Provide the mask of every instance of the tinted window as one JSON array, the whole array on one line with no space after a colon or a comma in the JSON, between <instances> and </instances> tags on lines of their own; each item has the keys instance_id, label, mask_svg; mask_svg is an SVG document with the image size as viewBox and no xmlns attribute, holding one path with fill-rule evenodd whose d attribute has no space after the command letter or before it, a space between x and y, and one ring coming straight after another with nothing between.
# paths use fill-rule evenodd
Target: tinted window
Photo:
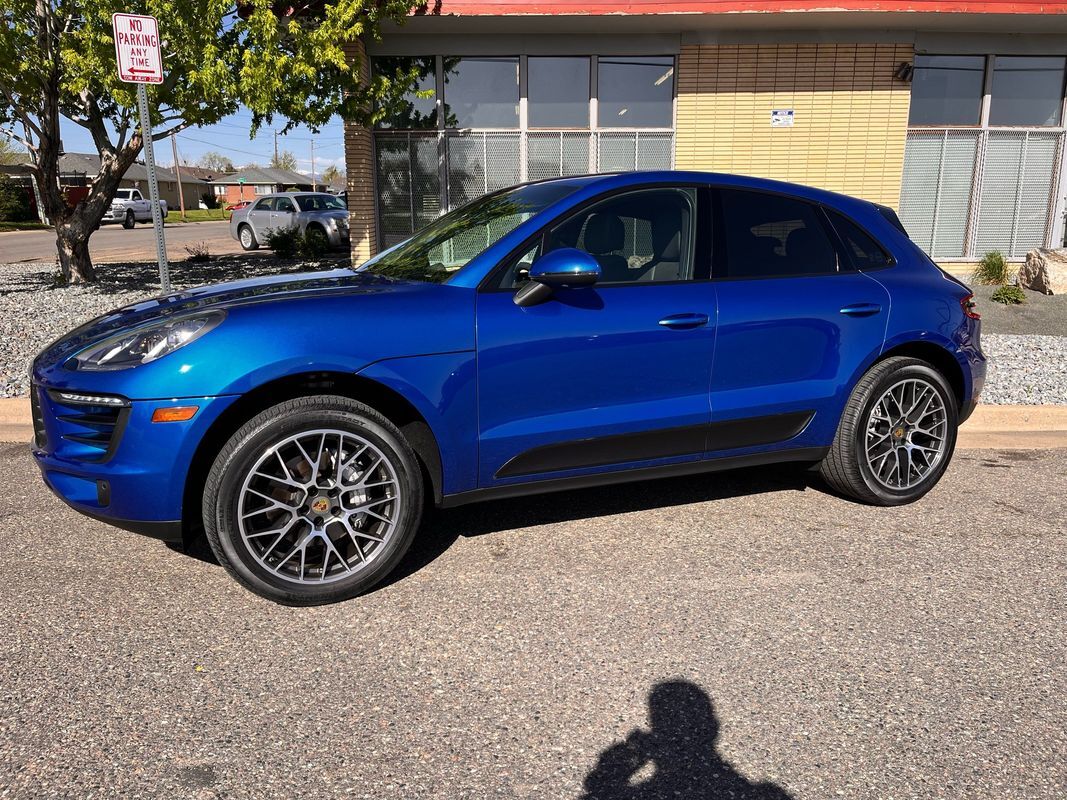
<instances>
[{"instance_id":1,"label":"tinted window","mask_svg":"<svg viewBox=\"0 0 1067 800\"><path fill-rule=\"evenodd\" d=\"M546 238L547 250L563 247L574 247L592 255L602 267L602 277L598 285L637 282L659 282L685 280L692 276L692 241L696 202L694 189L649 189L612 197L585 210L551 230Z\"/></svg>"},{"instance_id":2,"label":"tinted window","mask_svg":"<svg viewBox=\"0 0 1067 800\"><path fill-rule=\"evenodd\" d=\"M985 56L949 56L915 55L909 124L921 126L928 125L975 125L979 124L985 65Z\"/></svg>"},{"instance_id":3,"label":"tinted window","mask_svg":"<svg viewBox=\"0 0 1067 800\"><path fill-rule=\"evenodd\" d=\"M446 59L444 99L449 127L470 128L518 128L519 82L518 77L519 59L515 58L474 58Z\"/></svg>"},{"instance_id":4,"label":"tinted window","mask_svg":"<svg viewBox=\"0 0 1067 800\"><path fill-rule=\"evenodd\" d=\"M372 60L372 69L375 75L402 85L406 83L407 89L401 96L381 101L378 111L382 118L377 123L379 128L411 129L435 129L437 125L436 99L434 95L420 98L419 93L436 92L435 57L379 57Z\"/></svg>"},{"instance_id":5,"label":"tinted window","mask_svg":"<svg viewBox=\"0 0 1067 800\"><path fill-rule=\"evenodd\" d=\"M721 191L722 246L712 269L716 277L741 278L784 277L831 274L838 272L837 253L821 221L819 208L805 202L778 195L729 189Z\"/></svg>"},{"instance_id":6,"label":"tinted window","mask_svg":"<svg viewBox=\"0 0 1067 800\"><path fill-rule=\"evenodd\" d=\"M252 210L259 211L267 211L271 210L274 201L273 198L266 198L259 201L253 206Z\"/></svg>"},{"instance_id":7,"label":"tinted window","mask_svg":"<svg viewBox=\"0 0 1067 800\"><path fill-rule=\"evenodd\" d=\"M528 57L528 126L540 128L587 128L589 124L589 102L590 62L588 58L562 57Z\"/></svg>"},{"instance_id":8,"label":"tinted window","mask_svg":"<svg viewBox=\"0 0 1067 800\"><path fill-rule=\"evenodd\" d=\"M598 59L598 94L599 126L609 128L657 127L668 128L672 125L673 111L674 57L604 57Z\"/></svg>"},{"instance_id":9,"label":"tinted window","mask_svg":"<svg viewBox=\"0 0 1067 800\"><path fill-rule=\"evenodd\" d=\"M1064 93L1065 57L1005 57L997 56L995 62L991 92L990 125L1019 125L1054 126L1059 124Z\"/></svg>"},{"instance_id":10,"label":"tinted window","mask_svg":"<svg viewBox=\"0 0 1067 800\"><path fill-rule=\"evenodd\" d=\"M839 213L826 210L836 231L841 239L850 260L855 268L862 270L871 270L883 268L891 264L892 260L884 248L879 245L874 239L855 223Z\"/></svg>"},{"instance_id":11,"label":"tinted window","mask_svg":"<svg viewBox=\"0 0 1067 800\"><path fill-rule=\"evenodd\" d=\"M307 195L298 195L296 200L302 211L343 210L347 208L344 202L336 196L324 194L309 194Z\"/></svg>"},{"instance_id":12,"label":"tinted window","mask_svg":"<svg viewBox=\"0 0 1067 800\"><path fill-rule=\"evenodd\" d=\"M292 202L289 198L278 198L276 202L274 210L281 212L295 212L295 208Z\"/></svg>"}]
</instances>

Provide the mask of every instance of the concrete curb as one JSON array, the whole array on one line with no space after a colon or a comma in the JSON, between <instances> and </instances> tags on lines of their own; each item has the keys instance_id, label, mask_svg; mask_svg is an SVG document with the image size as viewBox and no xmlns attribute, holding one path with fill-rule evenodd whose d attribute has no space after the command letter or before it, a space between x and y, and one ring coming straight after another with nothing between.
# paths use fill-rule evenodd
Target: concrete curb
<instances>
[{"instance_id":1,"label":"concrete curb","mask_svg":"<svg viewBox=\"0 0 1067 800\"><path fill-rule=\"evenodd\" d=\"M960 429L958 447L964 449L990 448L997 449L1042 449L1067 447L1067 406L1016 406L980 405L969 420ZM32 438L32 427L29 398L0 398L0 442L29 442Z\"/></svg>"}]
</instances>

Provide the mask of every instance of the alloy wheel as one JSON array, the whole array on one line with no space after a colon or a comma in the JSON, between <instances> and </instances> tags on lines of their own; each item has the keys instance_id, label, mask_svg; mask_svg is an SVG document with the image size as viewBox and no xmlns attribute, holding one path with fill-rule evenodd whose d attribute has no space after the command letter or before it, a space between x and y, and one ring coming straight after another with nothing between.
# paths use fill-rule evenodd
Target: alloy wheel
<instances>
[{"instance_id":1,"label":"alloy wheel","mask_svg":"<svg viewBox=\"0 0 1067 800\"><path fill-rule=\"evenodd\" d=\"M948 417L944 401L938 390L930 383L922 379L910 378L893 384L875 403L869 414L864 443L866 461L872 475L885 488L893 490L906 490L915 487L934 471L945 455Z\"/></svg>"},{"instance_id":2,"label":"alloy wheel","mask_svg":"<svg viewBox=\"0 0 1067 800\"><path fill-rule=\"evenodd\" d=\"M237 523L243 545L263 568L285 580L301 584L322 584L344 579L362 572L384 549L395 533L403 502L395 469L382 450L368 440L351 432L334 429L314 429L290 436L267 448L246 473L237 502Z\"/></svg>"}]
</instances>

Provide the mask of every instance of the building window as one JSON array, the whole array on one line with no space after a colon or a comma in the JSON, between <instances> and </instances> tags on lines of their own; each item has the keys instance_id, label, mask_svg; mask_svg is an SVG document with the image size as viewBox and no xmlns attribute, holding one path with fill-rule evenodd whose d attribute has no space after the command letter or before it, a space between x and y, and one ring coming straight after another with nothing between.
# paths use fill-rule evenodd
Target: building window
<instances>
[{"instance_id":1,"label":"building window","mask_svg":"<svg viewBox=\"0 0 1067 800\"><path fill-rule=\"evenodd\" d=\"M272 193L274 187L270 185L262 185L258 184L254 186L254 195L267 195Z\"/></svg>"},{"instance_id":2,"label":"building window","mask_svg":"<svg viewBox=\"0 0 1067 800\"><path fill-rule=\"evenodd\" d=\"M1012 57L997 56L993 72L989 121L991 125L1010 126L1056 126L1060 124L1064 93L1065 57Z\"/></svg>"},{"instance_id":3,"label":"building window","mask_svg":"<svg viewBox=\"0 0 1067 800\"><path fill-rule=\"evenodd\" d=\"M528 126L532 128L588 128L590 120L590 59L569 57L529 57L527 66Z\"/></svg>"},{"instance_id":4,"label":"building window","mask_svg":"<svg viewBox=\"0 0 1067 800\"><path fill-rule=\"evenodd\" d=\"M416 130L421 129L434 129L438 128L436 95L420 96L420 93L436 92L436 57L379 57L372 60L372 70L376 76L395 81L414 76L414 82L403 96L377 110L382 118L377 122L377 127L384 129Z\"/></svg>"},{"instance_id":5,"label":"building window","mask_svg":"<svg viewBox=\"0 0 1067 800\"><path fill-rule=\"evenodd\" d=\"M506 58L471 58L447 59L449 66L444 75L444 101L449 127L466 128L519 128L519 58Z\"/></svg>"},{"instance_id":6,"label":"building window","mask_svg":"<svg viewBox=\"0 0 1067 800\"><path fill-rule=\"evenodd\" d=\"M227 195L228 186L224 185L219 185L217 184L213 186L213 192L216 197L222 197Z\"/></svg>"},{"instance_id":7,"label":"building window","mask_svg":"<svg viewBox=\"0 0 1067 800\"><path fill-rule=\"evenodd\" d=\"M980 121L985 64L985 56L959 56L915 55L909 124L913 126L966 125L978 125Z\"/></svg>"},{"instance_id":8,"label":"building window","mask_svg":"<svg viewBox=\"0 0 1067 800\"><path fill-rule=\"evenodd\" d=\"M1061 124L1066 59L1062 57L976 56L917 56L910 122L914 129L908 131L899 215L912 238L934 258L973 260L994 249L1012 258L1022 258L1032 248L1052 246L1058 239L1057 224L1062 218L1062 191L1057 191L1057 175L1064 158L1064 133ZM976 87L988 87L988 94L980 96L976 111L972 107ZM992 75L973 67L979 62L990 65ZM944 72L932 79L928 72Z\"/></svg>"},{"instance_id":9,"label":"building window","mask_svg":"<svg viewBox=\"0 0 1067 800\"><path fill-rule=\"evenodd\" d=\"M649 127L668 128L672 126L673 115L674 59L670 57L612 57L600 57L598 65L598 125L603 128L642 128Z\"/></svg>"}]
</instances>

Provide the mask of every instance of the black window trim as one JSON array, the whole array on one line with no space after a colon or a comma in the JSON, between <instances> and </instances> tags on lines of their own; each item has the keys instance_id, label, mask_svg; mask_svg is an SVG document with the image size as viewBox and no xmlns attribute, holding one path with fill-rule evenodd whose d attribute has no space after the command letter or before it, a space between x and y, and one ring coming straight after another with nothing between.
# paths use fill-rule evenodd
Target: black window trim
<instances>
[{"instance_id":1,"label":"black window trim","mask_svg":"<svg viewBox=\"0 0 1067 800\"><path fill-rule=\"evenodd\" d=\"M897 264L896 259L886 246L864 226L838 208L820 201L807 199L788 192L760 187L756 188L729 184L711 183L714 224L712 236L713 246L711 262L711 281L728 282L763 280L783 280L805 278L830 277L861 273L865 274L891 268ZM816 216L829 239L840 261L844 261L852 268L831 273L820 272L761 276L739 276L735 277L716 275L715 264L726 264L725 243L725 224L722 211L722 190L745 191L782 197L814 207ZM831 210L843 217L862 231L885 252L889 260L886 266L873 269L859 269L848 252L841 237L832 224L826 210Z\"/></svg>"},{"instance_id":2,"label":"black window trim","mask_svg":"<svg viewBox=\"0 0 1067 800\"><path fill-rule=\"evenodd\" d=\"M631 287L702 283L711 281L712 241L714 234L711 222L712 188L708 183L697 181L679 181L636 184L608 190L586 200L547 221L534 233L530 235L511 251L482 279L477 288L477 293L516 293L519 287L493 286L515 258L520 257L538 242L544 247L544 240L550 230L562 221L576 216L594 205L620 195L655 189L695 189L697 193L695 219L692 239L693 277L670 281L642 282L628 282L593 285L596 290L607 290Z\"/></svg>"}]
</instances>

